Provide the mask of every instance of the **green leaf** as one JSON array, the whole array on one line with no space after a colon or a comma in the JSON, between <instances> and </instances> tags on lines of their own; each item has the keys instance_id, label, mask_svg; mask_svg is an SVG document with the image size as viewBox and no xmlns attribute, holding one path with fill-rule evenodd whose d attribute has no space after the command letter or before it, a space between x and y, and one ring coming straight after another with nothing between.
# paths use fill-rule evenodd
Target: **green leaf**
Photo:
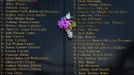
<instances>
[{"instance_id":1,"label":"green leaf","mask_svg":"<svg viewBox=\"0 0 134 75\"><path fill-rule=\"evenodd\" d=\"M75 16L74 14L73 19L76 20L76 15Z\"/></svg>"},{"instance_id":2,"label":"green leaf","mask_svg":"<svg viewBox=\"0 0 134 75\"><path fill-rule=\"evenodd\" d=\"M76 22L74 20L71 25L72 27L76 27Z\"/></svg>"}]
</instances>

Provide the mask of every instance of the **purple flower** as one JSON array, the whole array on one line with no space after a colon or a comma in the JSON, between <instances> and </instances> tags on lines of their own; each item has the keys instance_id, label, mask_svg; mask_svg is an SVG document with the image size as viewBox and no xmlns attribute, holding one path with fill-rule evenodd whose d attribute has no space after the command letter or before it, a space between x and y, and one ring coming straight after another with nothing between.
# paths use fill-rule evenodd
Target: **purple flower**
<instances>
[{"instance_id":1,"label":"purple flower","mask_svg":"<svg viewBox=\"0 0 134 75\"><path fill-rule=\"evenodd\" d=\"M59 28L67 30L67 28L68 30L71 25L72 20L69 20L64 17L62 17L58 22L58 24Z\"/></svg>"}]
</instances>

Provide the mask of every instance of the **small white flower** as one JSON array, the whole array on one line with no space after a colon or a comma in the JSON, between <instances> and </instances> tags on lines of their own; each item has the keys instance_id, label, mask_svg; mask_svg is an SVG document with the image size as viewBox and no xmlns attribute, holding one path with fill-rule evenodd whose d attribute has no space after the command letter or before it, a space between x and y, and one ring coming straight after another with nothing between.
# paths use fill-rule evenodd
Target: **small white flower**
<instances>
[{"instance_id":1,"label":"small white flower","mask_svg":"<svg viewBox=\"0 0 134 75\"><path fill-rule=\"evenodd\" d=\"M73 38L73 32L70 30L66 30L67 34L69 38Z\"/></svg>"},{"instance_id":2,"label":"small white flower","mask_svg":"<svg viewBox=\"0 0 134 75\"><path fill-rule=\"evenodd\" d=\"M66 15L66 19L71 19L71 15L69 11Z\"/></svg>"}]
</instances>

